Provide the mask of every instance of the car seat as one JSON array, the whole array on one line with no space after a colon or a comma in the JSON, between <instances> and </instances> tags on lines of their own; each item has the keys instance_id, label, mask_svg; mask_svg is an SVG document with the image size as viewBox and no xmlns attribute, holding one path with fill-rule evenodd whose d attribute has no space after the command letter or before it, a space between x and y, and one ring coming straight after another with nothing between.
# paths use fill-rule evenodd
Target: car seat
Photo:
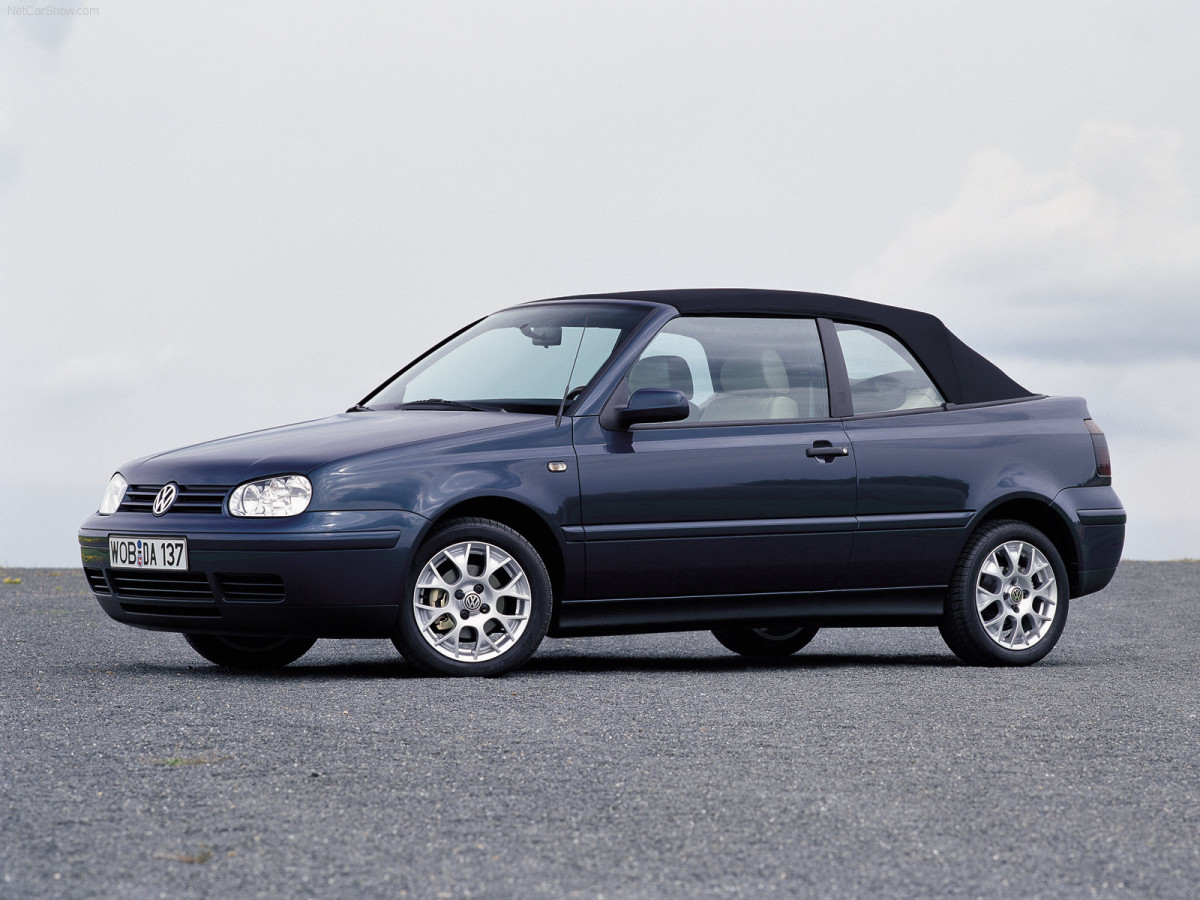
<instances>
[{"instance_id":1,"label":"car seat","mask_svg":"<svg viewBox=\"0 0 1200 900\"><path fill-rule=\"evenodd\" d=\"M786 369L778 352L770 348L761 349L730 357L722 363L719 376L720 392L711 399L701 413L701 421L730 421L788 419L799 419L797 403L786 394L790 386Z\"/></svg>"}]
</instances>

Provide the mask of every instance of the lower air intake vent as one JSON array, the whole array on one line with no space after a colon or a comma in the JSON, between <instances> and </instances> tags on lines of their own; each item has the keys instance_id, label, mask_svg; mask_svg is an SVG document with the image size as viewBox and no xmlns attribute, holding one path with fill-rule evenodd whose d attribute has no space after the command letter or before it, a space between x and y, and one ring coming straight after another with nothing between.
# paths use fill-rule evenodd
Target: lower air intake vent
<instances>
[{"instance_id":1,"label":"lower air intake vent","mask_svg":"<svg viewBox=\"0 0 1200 900\"><path fill-rule=\"evenodd\" d=\"M213 601L214 597L206 575L202 573L130 571L110 569L109 576L113 587L118 595L125 597L145 598L158 600Z\"/></svg>"},{"instance_id":2,"label":"lower air intake vent","mask_svg":"<svg viewBox=\"0 0 1200 900\"><path fill-rule=\"evenodd\" d=\"M276 575L246 574L217 574L217 578L223 598L229 601L276 602L284 600L284 586L282 578Z\"/></svg>"},{"instance_id":3,"label":"lower air intake vent","mask_svg":"<svg viewBox=\"0 0 1200 900\"><path fill-rule=\"evenodd\" d=\"M85 568L84 571L85 576L93 592L97 594L108 595L112 593L108 585L102 570L97 569Z\"/></svg>"}]
</instances>

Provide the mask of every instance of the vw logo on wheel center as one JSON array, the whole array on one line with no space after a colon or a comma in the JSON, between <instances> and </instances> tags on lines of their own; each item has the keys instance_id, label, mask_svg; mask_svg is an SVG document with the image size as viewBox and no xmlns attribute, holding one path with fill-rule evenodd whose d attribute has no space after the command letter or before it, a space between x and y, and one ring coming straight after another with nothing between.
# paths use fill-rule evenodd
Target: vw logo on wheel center
<instances>
[{"instance_id":1,"label":"vw logo on wheel center","mask_svg":"<svg viewBox=\"0 0 1200 900\"><path fill-rule=\"evenodd\" d=\"M178 486L174 483L168 483L161 488L154 500L152 509L154 516L162 516L169 510L177 498L178 494Z\"/></svg>"}]
</instances>

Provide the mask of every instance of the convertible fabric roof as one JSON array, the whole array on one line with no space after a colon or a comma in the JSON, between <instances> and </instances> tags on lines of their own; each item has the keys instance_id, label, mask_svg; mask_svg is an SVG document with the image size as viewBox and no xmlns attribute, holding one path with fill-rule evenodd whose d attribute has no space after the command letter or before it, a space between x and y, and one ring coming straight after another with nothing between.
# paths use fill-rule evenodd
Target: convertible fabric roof
<instances>
[{"instance_id":1,"label":"convertible fabric roof","mask_svg":"<svg viewBox=\"0 0 1200 900\"><path fill-rule=\"evenodd\" d=\"M1018 384L992 363L962 342L935 316L917 311L828 294L756 289L684 289L672 290L623 292L552 298L557 300L612 299L639 301L668 305L685 315L807 316L869 325L891 333L909 348L926 368L947 401L957 404L981 403L1036 396Z\"/></svg>"}]
</instances>

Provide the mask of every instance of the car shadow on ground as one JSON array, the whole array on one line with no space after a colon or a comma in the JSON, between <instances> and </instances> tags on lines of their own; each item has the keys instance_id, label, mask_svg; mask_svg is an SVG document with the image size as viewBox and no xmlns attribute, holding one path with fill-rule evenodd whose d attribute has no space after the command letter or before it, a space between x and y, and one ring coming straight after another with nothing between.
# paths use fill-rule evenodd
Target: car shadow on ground
<instances>
[{"instance_id":1,"label":"car shadow on ground","mask_svg":"<svg viewBox=\"0 0 1200 900\"><path fill-rule=\"evenodd\" d=\"M962 665L952 657L934 654L889 655L884 656L837 654L803 654L781 658L753 658L734 656L645 656L629 657L599 654L574 654L535 657L522 667L522 672L570 672L585 671L608 672L739 672L755 670L807 670L864 667L900 668L905 667L952 667Z\"/></svg>"},{"instance_id":2,"label":"car shadow on ground","mask_svg":"<svg viewBox=\"0 0 1200 900\"><path fill-rule=\"evenodd\" d=\"M950 668L963 666L953 656L934 654L887 655L811 654L775 659L759 659L731 656L688 656L644 655L634 656L587 653L535 657L515 672L513 676L587 672L608 673L639 673L664 672L700 674L762 670L823 670L867 667L888 669L911 668ZM124 676L169 675L222 680L308 680L312 681L414 679L429 677L402 659L391 660L306 663L300 661L279 669L260 671L241 670L203 663L184 665L137 663L107 667L108 673Z\"/></svg>"},{"instance_id":3,"label":"car shadow on ground","mask_svg":"<svg viewBox=\"0 0 1200 900\"><path fill-rule=\"evenodd\" d=\"M105 673L124 677L151 676L181 676L194 678L238 680L255 679L260 680L301 679L325 681L347 679L365 680L419 678L421 673L398 657L394 660L320 663L306 665L301 661L279 669L259 670L237 669L201 662L186 665L145 663L105 666Z\"/></svg>"}]
</instances>

